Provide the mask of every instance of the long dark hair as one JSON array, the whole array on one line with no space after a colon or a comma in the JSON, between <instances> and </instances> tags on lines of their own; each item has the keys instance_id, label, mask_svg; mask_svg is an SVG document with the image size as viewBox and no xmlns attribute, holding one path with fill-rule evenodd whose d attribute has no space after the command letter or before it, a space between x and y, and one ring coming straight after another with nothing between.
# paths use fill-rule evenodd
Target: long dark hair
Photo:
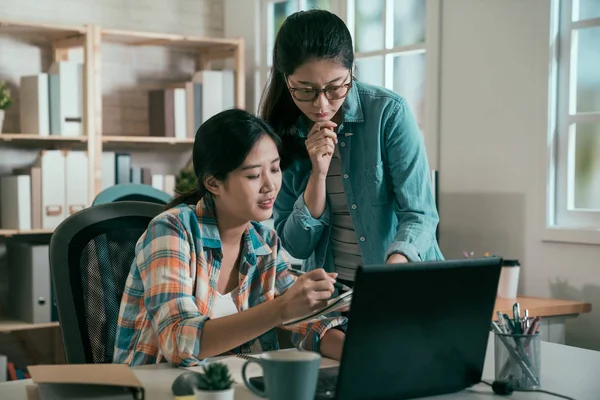
<instances>
[{"instance_id":1,"label":"long dark hair","mask_svg":"<svg viewBox=\"0 0 600 400\"><path fill-rule=\"evenodd\" d=\"M346 68L351 70L354 63L354 54L351 35L343 20L331 12L316 9L307 11L300 11L289 16L282 25L275 39L271 76L262 98L260 108L262 118L271 125L282 139L281 166L286 169L295 159L308 157L303 139L298 136L295 124L302 113L294 103L286 83L285 77L293 74L297 68L308 61L325 59L333 61Z\"/></svg>"},{"instance_id":2,"label":"long dark hair","mask_svg":"<svg viewBox=\"0 0 600 400\"><path fill-rule=\"evenodd\" d=\"M269 125L259 118L244 110L238 109L229 109L213 116L203 123L196 132L193 149L193 167L197 182L197 187L188 192L179 194L165 207L168 209L184 203L194 205L206 195L207 191L203 183L205 177L212 176L221 181L225 180L229 173L240 167L255 144L265 135L273 139L278 149L281 147L281 141Z\"/></svg>"}]
</instances>

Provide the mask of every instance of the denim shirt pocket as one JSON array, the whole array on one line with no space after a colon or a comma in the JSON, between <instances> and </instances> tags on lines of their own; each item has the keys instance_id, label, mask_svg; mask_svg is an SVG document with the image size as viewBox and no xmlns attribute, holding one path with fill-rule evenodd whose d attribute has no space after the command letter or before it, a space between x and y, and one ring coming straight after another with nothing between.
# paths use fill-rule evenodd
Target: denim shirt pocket
<instances>
[{"instance_id":1,"label":"denim shirt pocket","mask_svg":"<svg viewBox=\"0 0 600 400\"><path fill-rule=\"evenodd\" d=\"M373 167L368 168L365 172L365 186L373 206L382 206L388 204L391 200L391 195L385 174L383 161L381 161Z\"/></svg>"}]
</instances>

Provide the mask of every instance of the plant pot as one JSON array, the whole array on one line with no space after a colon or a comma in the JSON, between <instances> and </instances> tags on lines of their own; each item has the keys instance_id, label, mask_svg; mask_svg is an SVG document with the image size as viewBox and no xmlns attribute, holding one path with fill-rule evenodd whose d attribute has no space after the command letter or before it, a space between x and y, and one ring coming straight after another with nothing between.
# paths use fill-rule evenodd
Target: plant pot
<instances>
[{"instance_id":1,"label":"plant pot","mask_svg":"<svg viewBox=\"0 0 600 400\"><path fill-rule=\"evenodd\" d=\"M2 133L3 125L5 114L5 110L0 110L0 134Z\"/></svg>"},{"instance_id":2,"label":"plant pot","mask_svg":"<svg viewBox=\"0 0 600 400\"><path fill-rule=\"evenodd\" d=\"M195 393L196 394L195 398L198 400L234 400L234 388L230 388L230 389L218 391L212 391L196 390Z\"/></svg>"}]
</instances>

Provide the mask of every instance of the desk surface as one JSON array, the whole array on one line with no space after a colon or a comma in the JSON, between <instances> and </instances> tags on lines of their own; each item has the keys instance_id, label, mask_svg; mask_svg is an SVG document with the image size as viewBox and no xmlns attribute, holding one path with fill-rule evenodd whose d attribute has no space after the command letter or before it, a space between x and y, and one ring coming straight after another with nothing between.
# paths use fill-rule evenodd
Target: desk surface
<instances>
[{"instance_id":1,"label":"desk surface","mask_svg":"<svg viewBox=\"0 0 600 400\"><path fill-rule=\"evenodd\" d=\"M550 317L555 316L560 316L587 313L591 311L591 304L586 302L534 297L523 297L515 299L507 299L497 298L493 318L495 321L497 318L496 312L500 311L512 317L512 307L515 302L519 302L521 311L528 309L530 316Z\"/></svg>"},{"instance_id":2,"label":"desk surface","mask_svg":"<svg viewBox=\"0 0 600 400\"><path fill-rule=\"evenodd\" d=\"M546 342L542 342L542 373L541 382L544 389L572 397L579 400L597 400L600 392L600 381L597 377L600 370L600 352ZM167 364L156 365L133 368L133 370L146 389L146 400L170 400L174 398L170 390L173 379L186 370L174 368ZM506 396L493 396L488 386L480 384L470 390L443 396L435 397L436 400L479 400L506 399ZM25 380L0 384L0 400L27 400L26 387L31 381ZM490 333L483 375L484 380L493 381L494 371L494 356L493 337ZM557 397L539 393L515 393L511 396L512 400L553 400ZM236 384L235 400L254 400L258 399L241 384ZM236 358L226 358L226 362L230 366L234 379L239 382L240 371L243 360ZM248 369L249 375L255 375L260 374L260 370L253 364ZM335 361L323 360L323 366L335 365Z\"/></svg>"}]
</instances>

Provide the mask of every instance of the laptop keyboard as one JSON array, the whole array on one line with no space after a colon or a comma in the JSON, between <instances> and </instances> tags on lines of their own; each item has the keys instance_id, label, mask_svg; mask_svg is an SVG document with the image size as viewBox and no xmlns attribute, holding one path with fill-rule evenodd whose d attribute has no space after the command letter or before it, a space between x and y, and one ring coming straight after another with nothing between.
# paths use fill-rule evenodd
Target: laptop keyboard
<instances>
[{"instance_id":1,"label":"laptop keyboard","mask_svg":"<svg viewBox=\"0 0 600 400\"><path fill-rule=\"evenodd\" d=\"M334 398L338 375L339 367L330 367L326 368L320 369L319 374L317 385L316 394L315 398L319 400L324 399L330 399Z\"/></svg>"}]
</instances>

